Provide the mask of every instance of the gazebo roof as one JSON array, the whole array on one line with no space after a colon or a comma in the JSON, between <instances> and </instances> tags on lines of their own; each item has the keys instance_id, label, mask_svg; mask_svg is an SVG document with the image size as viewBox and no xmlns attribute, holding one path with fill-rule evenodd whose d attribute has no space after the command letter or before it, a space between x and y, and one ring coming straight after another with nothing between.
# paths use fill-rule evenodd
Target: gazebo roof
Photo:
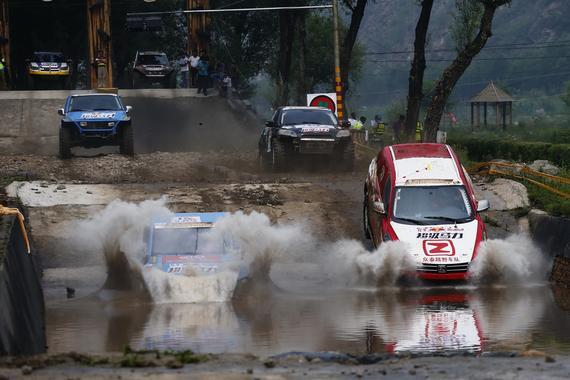
<instances>
[{"instance_id":1,"label":"gazebo roof","mask_svg":"<svg viewBox=\"0 0 570 380\"><path fill-rule=\"evenodd\" d=\"M473 97L470 101L471 103L496 102L512 102L515 100L510 96L506 92L499 88L491 81L480 93Z\"/></svg>"}]
</instances>

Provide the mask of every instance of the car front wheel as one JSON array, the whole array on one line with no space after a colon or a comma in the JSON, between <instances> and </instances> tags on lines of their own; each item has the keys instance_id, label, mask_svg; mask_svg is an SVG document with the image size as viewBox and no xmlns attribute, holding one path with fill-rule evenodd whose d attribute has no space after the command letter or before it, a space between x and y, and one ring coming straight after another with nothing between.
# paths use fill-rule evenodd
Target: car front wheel
<instances>
[{"instance_id":1,"label":"car front wheel","mask_svg":"<svg viewBox=\"0 0 570 380\"><path fill-rule=\"evenodd\" d=\"M129 156L134 156L134 135L132 125L128 124L122 128L119 145L119 150L121 154Z\"/></svg>"},{"instance_id":2,"label":"car front wheel","mask_svg":"<svg viewBox=\"0 0 570 380\"><path fill-rule=\"evenodd\" d=\"M59 155L61 159L67 159L71 158L71 131L67 128L61 127L59 131Z\"/></svg>"}]
</instances>

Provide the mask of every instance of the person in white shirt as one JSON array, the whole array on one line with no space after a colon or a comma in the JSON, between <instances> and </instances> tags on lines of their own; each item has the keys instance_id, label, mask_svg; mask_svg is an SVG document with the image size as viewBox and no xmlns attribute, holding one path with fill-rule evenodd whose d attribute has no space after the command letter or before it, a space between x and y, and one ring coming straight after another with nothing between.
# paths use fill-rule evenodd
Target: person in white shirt
<instances>
[{"instance_id":1,"label":"person in white shirt","mask_svg":"<svg viewBox=\"0 0 570 380\"><path fill-rule=\"evenodd\" d=\"M192 52L189 58L188 57L190 66L191 82L191 86L195 88L197 84L196 79L198 71L198 65L200 61L200 56L196 54L196 56Z\"/></svg>"},{"instance_id":2,"label":"person in white shirt","mask_svg":"<svg viewBox=\"0 0 570 380\"><path fill-rule=\"evenodd\" d=\"M189 86L189 58L185 54L179 61L181 76L182 74L182 88L188 88Z\"/></svg>"}]
</instances>

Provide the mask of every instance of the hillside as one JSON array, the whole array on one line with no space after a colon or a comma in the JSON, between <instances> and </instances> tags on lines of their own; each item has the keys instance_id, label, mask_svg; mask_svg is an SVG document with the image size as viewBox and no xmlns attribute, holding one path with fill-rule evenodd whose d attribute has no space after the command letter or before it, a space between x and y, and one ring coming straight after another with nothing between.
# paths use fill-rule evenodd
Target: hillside
<instances>
[{"instance_id":1,"label":"hillside","mask_svg":"<svg viewBox=\"0 0 570 380\"><path fill-rule=\"evenodd\" d=\"M530 114L542 108L547 112L556 113L568 112L557 97L563 90L564 82L570 80L570 24L567 20L570 10L570 1L560 0L513 0L510 6L499 9L494 20L494 35L460 81L451 99L459 113L466 113L465 101L484 87L492 79L518 99L515 109L520 114ZM407 90L407 81L412 53L414 30L420 8L415 0L377 0L369 4L358 40L367 48L366 64L360 81L351 98L351 104L354 109L385 107L406 98ZM435 80L451 59L455 56L453 43L448 29L453 20L452 16L455 0L439 0L434 5L429 32L429 48L426 82Z\"/></svg>"}]
</instances>

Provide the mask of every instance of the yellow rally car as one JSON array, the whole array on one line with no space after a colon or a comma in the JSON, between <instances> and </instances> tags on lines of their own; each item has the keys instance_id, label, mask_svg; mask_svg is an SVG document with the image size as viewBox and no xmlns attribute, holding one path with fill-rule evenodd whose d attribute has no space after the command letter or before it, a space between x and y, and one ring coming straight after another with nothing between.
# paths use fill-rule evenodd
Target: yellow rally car
<instances>
[{"instance_id":1,"label":"yellow rally car","mask_svg":"<svg viewBox=\"0 0 570 380\"><path fill-rule=\"evenodd\" d=\"M34 52L31 59L27 60L30 83L30 87L36 87L40 81L53 80L61 82L64 89L67 84L70 73L70 61L66 59L61 52Z\"/></svg>"}]
</instances>

